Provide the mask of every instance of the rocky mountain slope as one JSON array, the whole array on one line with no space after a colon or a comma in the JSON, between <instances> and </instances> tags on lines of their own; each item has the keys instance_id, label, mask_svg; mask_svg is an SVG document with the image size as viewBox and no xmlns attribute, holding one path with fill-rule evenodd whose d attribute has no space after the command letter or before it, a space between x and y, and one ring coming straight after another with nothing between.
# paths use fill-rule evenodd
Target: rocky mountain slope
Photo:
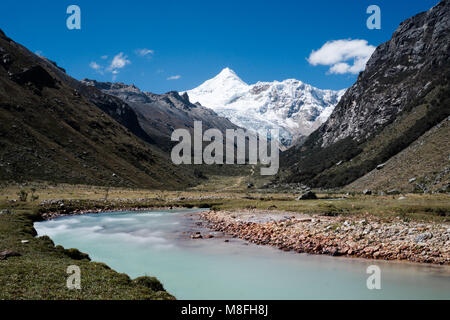
<instances>
[{"instance_id":1,"label":"rocky mountain slope","mask_svg":"<svg viewBox=\"0 0 450 320\"><path fill-rule=\"evenodd\" d=\"M94 80L85 79L81 82L88 87L97 89L110 96L114 96L127 104L135 111L138 116L138 120L140 125L148 135L154 138L159 147L166 151L170 150L171 145L170 138L174 129L183 128L193 130L194 121L202 121L204 128L216 128L225 133L225 129L237 129L238 127L227 119L219 116L212 110L204 107L198 104L193 104L186 93L182 95L175 91L164 94L155 94L142 91L133 85L128 85L121 83L109 83L98 82Z\"/></svg>"},{"instance_id":2,"label":"rocky mountain slope","mask_svg":"<svg viewBox=\"0 0 450 320\"><path fill-rule=\"evenodd\" d=\"M350 191L359 190L400 190L410 192L417 192L440 191L450 192L450 156L449 152L450 138L450 116L428 131L408 147L388 160L385 164L373 170L355 181L345 188Z\"/></svg>"},{"instance_id":3,"label":"rocky mountain slope","mask_svg":"<svg viewBox=\"0 0 450 320\"><path fill-rule=\"evenodd\" d=\"M197 88L186 91L192 101L212 109L222 116L227 118L237 125L263 134L267 134L267 129L274 128L280 128L280 142L287 148L300 138L307 136L321 125L327 119L345 91L320 90L295 79L290 79L280 82L259 82L249 86L237 76L235 72L228 68L224 68L216 77L205 82Z\"/></svg>"},{"instance_id":4,"label":"rocky mountain slope","mask_svg":"<svg viewBox=\"0 0 450 320\"><path fill-rule=\"evenodd\" d=\"M302 182L313 186L330 187L337 187L346 185L376 168L382 168L384 163L410 145L426 132L448 117L450 110L450 1L442 1L438 5L403 22L395 32L391 40L379 46L367 64L366 70L360 74L357 81L345 94L327 121L305 141L305 143L290 150L283 155L285 171L282 175L283 179L290 182ZM444 153L450 153L449 145L442 144ZM441 166L440 159L436 166Z\"/></svg>"},{"instance_id":5,"label":"rocky mountain slope","mask_svg":"<svg viewBox=\"0 0 450 320\"><path fill-rule=\"evenodd\" d=\"M0 31L0 123L0 181L43 181L118 186L166 188L176 188L188 185L193 177L188 171L173 166L167 156L158 149L143 140L151 140L139 125L136 115L132 109L118 99L88 88L66 75L63 70L51 62L35 55Z\"/></svg>"}]
</instances>

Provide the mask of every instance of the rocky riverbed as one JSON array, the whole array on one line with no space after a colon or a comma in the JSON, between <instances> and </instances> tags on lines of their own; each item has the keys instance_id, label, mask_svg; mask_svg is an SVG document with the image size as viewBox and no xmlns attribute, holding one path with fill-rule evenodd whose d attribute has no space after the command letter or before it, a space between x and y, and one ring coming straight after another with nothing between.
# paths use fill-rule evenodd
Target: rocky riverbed
<instances>
[{"instance_id":1,"label":"rocky riverbed","mask_svg":"<svg viewBox=\"0 0 450 320\"><path fill-rule=\"evenodd\" d=\"M302 253L319 254L389 260L403 260L415 262L450 265L450 224L407 222L400 219L393 219L387 222L376 217L336 217L312 216L287 212L281 212L254 210L243 210L241 211L214 211L198 213L206 221L209 228L258 244L275 246L282 250Z\"/></svg>"}]
</instances>

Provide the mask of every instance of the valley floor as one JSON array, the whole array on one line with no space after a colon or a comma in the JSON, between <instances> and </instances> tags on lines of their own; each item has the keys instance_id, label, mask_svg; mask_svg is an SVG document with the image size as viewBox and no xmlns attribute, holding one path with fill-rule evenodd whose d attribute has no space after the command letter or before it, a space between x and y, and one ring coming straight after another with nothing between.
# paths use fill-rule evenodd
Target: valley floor
<instances>
[{"instance_id":1,"label":"valley floor","mask_svg":"<svg viewBox=\"0 0 450 320\"><path fill-rule=\"evenodd\" d=\"M392 260L405 260L430 263L449 264L450 232L450 199L448 194L413 194L382 196L365 196L360 194L318 193L319 200L297 201L298 193L248 189L246 179L236 177L223 181L210 181L206 186L186 191L163 191L33 183L2 186L0 195L0 299L172 299L172 295L158 289L156 280L133 280L108 268L104 265L90 262L83 253L54 246L48 237L36 238L33 221L61 215L127 209L191 207L211 208L211 212L203 217L210 222L210 227L256 243L273 245L285 250ZM67 265L81 265L92 273L83 285L82 292L66 290L65 285ZM224 190L223 185L233 186Z\"/></svg>"}]
</instances>

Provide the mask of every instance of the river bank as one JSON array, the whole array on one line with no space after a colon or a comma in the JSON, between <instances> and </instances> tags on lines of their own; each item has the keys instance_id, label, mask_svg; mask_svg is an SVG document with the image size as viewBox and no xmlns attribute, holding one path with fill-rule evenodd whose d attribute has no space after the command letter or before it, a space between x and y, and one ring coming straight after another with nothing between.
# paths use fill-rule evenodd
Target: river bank
<instances>
[{"instance_id":1,"label":"river bank","mask_svg":"<svg viewBox=\"0 0 450 320\"><path fill-rule=\"evenodd\" d=\"M241 210L237 211L214 211L198 213L211 229L261 245L271 245L285 251L295 251L301 253L320 254L386 260L402 260L414 262L446 265L450 265L450 225L443 223L407 222L398 218L387 220L367 215L363 216L332 217L263 210Z\"/></svg>"},{"instance_id":2,"label":"river bank","mask_svg":"<svg viewBox=\"0 0 450 320\"><path fill-rule=\"evenodd\" d=\"M39 235L50 237L56 244L69 248L73 247L89 254L93 261L105 263L112 268L133 278L146 274L151 274L157 277L168 291L179 299L270 299L393 299L448 298L448 279L450 269L446 266L405 263L390 263L381 261L377 263L383 274L382 291L367 290L367 268L374 262L364 259L337 259L331 256L298 254L291 252L285 252L269 246L259 246L238 238L233 238L220 232L213 232L196 214L203 209L178 209L135 212L122 211L106 213L67 216L59 219L37 222L35 227ZM199 232L204 240L190 237Z\"/></svg>"}]
</instances>

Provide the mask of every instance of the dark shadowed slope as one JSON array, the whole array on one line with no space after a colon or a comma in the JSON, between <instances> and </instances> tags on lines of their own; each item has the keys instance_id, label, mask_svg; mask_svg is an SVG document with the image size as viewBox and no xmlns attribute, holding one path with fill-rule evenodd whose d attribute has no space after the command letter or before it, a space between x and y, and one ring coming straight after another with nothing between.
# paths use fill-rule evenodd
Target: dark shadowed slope
<instances>
[{"instance_id":1,"label":"dark shadowed slope","mask_svg":"<svg viewBox=\"0 0 450 320\"><path fill-rule=\"evenodd\" d=\"M38 180L58 182L122 186L133 186L159 188L174 188L188 185L192 179L188 172L173 166L167 156L145 141L152 142L151 138L140 128L136 115L131 108L117 98L108 96L93 88L87 88L65 74L63 70L47 60L40 58L7 37L1 31L0 41L0 179L15 181Z\"/></svg>"}]
</instances>

